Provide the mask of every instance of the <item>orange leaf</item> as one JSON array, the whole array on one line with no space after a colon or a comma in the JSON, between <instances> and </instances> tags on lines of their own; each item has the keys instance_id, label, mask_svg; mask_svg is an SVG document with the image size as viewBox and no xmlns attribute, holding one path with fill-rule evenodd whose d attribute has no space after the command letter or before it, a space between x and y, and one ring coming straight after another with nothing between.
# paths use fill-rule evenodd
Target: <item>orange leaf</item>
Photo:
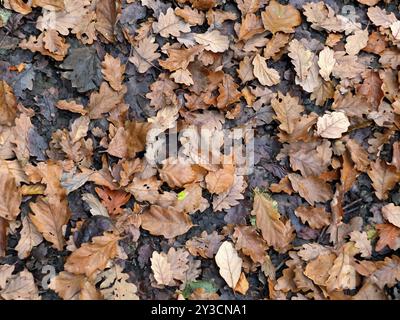
<instances>
[{"instance_id":1,"label":"orange leaf","mask_svg":"<svg viewBox=\"0 0 400 320\"><path fill-rule=\"evenodd\" d=\"M91 243L85 243L68 257L64 267L66 271L76 274L85 274L88 278L98 270L104 270L106 267L109 260L114 258L117 254L118 243L119 237L111 233L107 233L102 236L98 236L93 238Z\"/></svg>"},{"instance_id":2,"label":"orange leaf","mask_svg":"<svg viewBox=\"0 0 400 320\"><path fill-rule=\"evenodd\" d=\"M400 228L397 227L391 224L379 224L375 226L378 231L379 235L379 239L376 245L376 251L380 251L386 247L384 246L388 246L391 250L396 250L400 248Z\"/></svg>"},{"instance_id":3,"label":"orange leaf","mask_svg":"<svg viewBox=\"0 0 400 320\"><path fill-rule=\"evenodd\" d=\"M124 208L120 208L128 202L131 196L130 194L123 191L119 190L114 191L107 188L103 188L103 189L96 187L95 190L102 200L101 202L105 206L107 210L110 215L117 215L122 213Z\"/></svg>"},{"instance_id":4,"label":"orange leaf","mask_svg":"<svg viewBox=\"0 0 400 320\"><path fill-rule=\"evenodd\" d=\"M384 160L378 159L376 161L371 163L371 166L367 173L371 180L372 180L374 189L375 189L375 193L378 199L383 200L388 199L388 192L394 188L396 184L400 181L400 172L396 170L396 168L392 166L387 164Z\"/></svg>"}]
</instances>

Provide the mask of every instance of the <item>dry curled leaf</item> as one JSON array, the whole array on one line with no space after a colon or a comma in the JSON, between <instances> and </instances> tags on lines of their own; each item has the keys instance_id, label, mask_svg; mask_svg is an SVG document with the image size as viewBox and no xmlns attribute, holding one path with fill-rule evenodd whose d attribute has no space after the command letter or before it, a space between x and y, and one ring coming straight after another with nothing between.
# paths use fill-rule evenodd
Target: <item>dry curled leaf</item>
<instances>
[{"instance_id":1,"label":"dry curled leaf","mask_svg":"<svg viewBox=\"0 0 400 320\"><path fill-rule=\"evenodd\" d=\"M2 195L0 199L0 217L1 217L7 220L12 221L16 219L20 212L20 206L22 198L20 191L17 187L16 182L13 176L4 172L0 172L0 189Z\"/></svg>"},{"instance_id":2,"label":"dry curled leaf","mask_svg":"<svg viewBox=\"0 0 400 320\"><path fill-rule=\"evenodd\" d=\"M12 89L3 79L0 83L0 125L12 125L16 119L17 113L17 102Z\"/></svg>"},{"instance_id":3,"label":"dry curled leaf","mask_svg":"<svg viewBox=\"0 0 400 320\"><path fill-rule=\"evenodd\" d=\"M250 226L237 226L233 235L233 237L237 240L235 245L237 249L242 251L245 255L250 256L253 261L257 263L263 264L266 260L267 252L266 254L267 246L263 238L259 235L254 227Z\"/></svg>"},{"instance_id":4,"label":"dry curled leaf","mask_svg":"<svg viewBox=\"0 0 400 320\"><path fill-rule=\"evenodd\" d=\"M203 33L205 34L195 34L194 37L197 43L198 43L205 46L205 49L214 52L214 53L223 52L227 50L229 46L229 38L221 33L221 32L217 30L212 30L214 31Z\"/></svg>"},{"instance_id":5,"label":"dry curled leaf","mask_svg":"<svg viewBox=\"0 0 400 320\"><path fill-rule=\"evenodd\" d=\"M357 55L361 50L367 46L369 33L367 29L363 30L359 30L354 33L354 35L352 35L347 38L347 42L345 46L346 50L346 52L350 55Z\"/></svg>"},{"instance_id":6,"label":"dry curled leaf","mask_svg":"<svg viewBox=\"0 0 400 320\"><path fill-rule=\"evenodd\" d=\"M65 271L63 271L56 276L57 277L52 278L50 283L49 288L56 292L63 300L99 300L103 298L96 288L94 284L90 282L86 276L73 274Z\"/></svg>"},{"instance_id":7,"label":"dry curled leaf","mask_svg":"<svg viewBox=\"0 0 400 320\"><path fill-rule=\"evenodd\" d=\"M267 86L272 86L278 84L280 81L280 76L278 72L274 69L272 68L268 68L266 61L266 59L257 54L253 60L252 64L253 64L254 69L253 70L254 76L259 80L262 85Z\"/></svg>"},{"instance_id":8,"label":"dry curled leaf","mask_svg":"<svg viewBox=\"0 0 400 320\"><path fill-rule=\"evenodd\" d=\"M206 259L210 259L213 258L221 244L224 237L215 231L208 235L206 231L203 231L199 237L194 237L186 242L186 248L192 255L196 256L200 256Z\"/></svg>"},{"instance_id":9,"label":"dry curled leaf","mask_svg":"<svg viewBox=\"0 0 400 320\"><path fill-rule=\"evenodd\" d=\"M98 236L93 238L91 243L85 243L71 254L68 258L64 266L65 270L71 273L78 274L85 274L88 278L97 271L105 269L109 260L114 258L117 254L119 236L109 233L107 233L102 236Z\"/></svg>"},{"instance_id":10,"label":"dry curled leaf","mask_svg":"<svg viewBox=\"0 0 400 320\"><path fill-rule=\"evenodd\" d=\"M400 180L400 174L395 167L389 165L384 161L379 159L370 164L370 168L367 173L373 183L372 185L375 191L375 195L376 195L378 199L383 200L387 199L389 191L393 189Z\"/></svg>"},{"instance_id":11,"label":"dry curled leaf","mask_svg":"<svg viewBox=\"0 0 400 320\"><path fill-rule=\"evenodd\" d=\"M16 247L15 248L18 252L18 256L21 260L27 258L30 254L32 249L43 241L42 235L38 232L36 228L31 222L27 216L22 219L22 224L21 237Z\"/></svg>"},{"instance_id":12,"label":"dry curled leaf","mask_svg":"<svg viewBox=\"0 0 400 320\"><path fill-rule=\"evenodd\" d=\"M308 207L303 206L296 208L295 213L302 221L304 223L308 222L307 223L311 226L309 227L316 229L320 229L330 224L330 216L325 210L325 208L321 207Z\"/></svg>"},{"instance_id":13,"label":"dry curled leaf","mask_svg":"<svg viewBox=\"0 0 400 320\"><path fill-rule=\"evenodd\" d=\"M273 33L279 32L292 33L294 32L294 28L300 25L302 20L301 17L300 12L291 5L282 5L276 1L272 0L262 13L261 15L265 28Z\"/></svg>"},{"instance_id":14,"label":"dry curled leaf","mask_svg":"<svg viewBox=\"0 0 400 320\"><path fill-rule=\"evenodd\" d=\"M389 203L391 204L385 205L382 209L382 214L385 219L395 226L399 228L400 228L400 207L393 204L394 203Z\"/></svg>"},{"instance_id":15,"label":"dry curled leaf","mask_svg":"<svg viewBox=\"0 0 400 320\"><path fill-rule=\"evenodd\" d=\"M316 177L303 177L298 174L289 174L288 176L294 190L298 193L313 207L315 202L325 202L333 198L333 196L331 188L328 184L321 179Z\"/></svg>"},{"instance_id":16,"label":"dry curled leaf","mask_svg":"<svg viewBox=\"0 0 400 320\"><path fill-rule=\"evenodd\" d=\"M104 78L104 79L108 81L112 89L116 91L121 91L123 88L122 84L124 79L125 67L125 65L122 65L120 59L112 57L110 54L106 54L106 55L103 62L102 63L102 71Z\"/></svg>"},{"instance_id":17,"label":"dry curled leaf","mask_svg":"<svg viewBox=\"0 0 400 320\"><path fill-rule=\"evenodd\" d=\"M167 14L161 13L159 17L158 16L158 21L153 23L153 29L155 33L159 33L163 37L167 38L171 36L179 37L182 31L184 33L190 32L190 26L187 24L177 16L172 8L169 8L166 13Z\"/></svg>"},{"instance_id":18,"label":"dry curled leaf","mask_svg":"<svg viewBox=\"0 0 400 320\"><path fill-rule=\"evenodd\" d=\"M35 202L31 202L30 205L32 212L29 216L32 222L45 239L53 244L53 247L60 251L63 250L65 242L63 234L63 228L69 220L70 216L70 212L66 201L64 200L54 203L45 198L38 198Z\"/></svg>"},{"instance_id":19,"label":"dry curled leaf","mask_svg":"<svg viewBox=\"0 0 400 320\"><path fill-rule=\"evenodd\" d=\"M336 61L334 57L334 51L328 47L326 47L319 53L319 57L318 64L320 68L319 72L321 76L322 76L324 80L329 81L330 79L330 75L336 63Z\"/></svg>"},{"instance_id":20,"label":"dry curled leaf","mask_svg":"<svg viewBox=\"0 0 400 320\"><path fill-rule=\"evenodd\" d=\"M253 210L252 214L256 216L256 226L261 230L262 236L268 245L273 247L277 252L285 252L291 247L291 243L294 238L293 228L289 220L283 220L277 208L277 204L268 196L256 190L254 196Z\"/></svg>"},{"instance_id":21,"label":"dry curled leaf","mask_svg":"<svg viewBox=\"0 0 400 320\"><path fill-rule=\"evenodd\" d=\"M153 65L153 61L157 60L161 55L156 51L159 47L157 43L155 43L155 37L147 37L149 38L144 38L139 41L133 48L133 56L129 58L129 61L135 65L139 73L144 73L148 71Z\"/></svg>"},{"instance_id":22,"label":"dry curled leaf","mask_svg":"<svg viewBox=\"0 0 400 320\"><path fill-rule=\"evenodd\" d=\"M163 208L156 205L152 205L142 216L142 228L150 232L151 234L159 236L161 235L168 239L184 234L193 226L190 217L186 213L177 211L175 208L171 207L167 208Z\"/></svg>"},{"instance_id":23,"label":"dry curled leaf","mask_svg":"<svg viewBox=\"0 0 400 320\"><path fill-rule=\"evenodd\" d=\"M340 112L331 112L333 113L326 114L318 119L317 124L317 134L324 138L333 139L337 139L341 137L343 133L347 132L350 125L350 123L347 117L344 113Z\"/></svg>"}]
</instances>

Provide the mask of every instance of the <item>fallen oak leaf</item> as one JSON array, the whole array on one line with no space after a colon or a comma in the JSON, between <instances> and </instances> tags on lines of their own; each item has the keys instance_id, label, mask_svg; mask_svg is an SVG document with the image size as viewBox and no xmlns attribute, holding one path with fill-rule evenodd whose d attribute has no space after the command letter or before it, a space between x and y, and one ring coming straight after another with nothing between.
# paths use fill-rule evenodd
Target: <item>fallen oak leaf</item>
<instances>
[{"instance_id":1,"label":"fallen oak leaf","mask_svg":"<svg viewBox=\"0 0 400 320\"><path fill-rule=\"evenodd\" d=\"M304 271L304 275L312 280L315 284L319 285L324 286L329 277L329 271L332 267L337 256L335 254L328 251L319 255L313 260L309 261Z\"/></svg>"},{"instance_id":2,"label":"fallen oak leaf","mask_svg":"<svg viewBox=\"0 0 400 320\"><path fill-rule=\"evenodd\" d=\"M27 216L22 219L22 229L20 233L21 235L20 240L15 248L18 252L18 256L21 260L27 258L30 254L32 249L43 241L42 235L38 232L36 228L31 222Z\"/></svg>"},{"instance_id":3,"label":"fallen oak leaf","mask_svg":"<svg viewBox=\"0 0 400 320\"><path fill-rule=\"evenodd\" d=\"M205 48L201 45L197 45L187 49L177 49L173 48L167 49L168 58L165 60L160 60L159 63L164 69L171 71L175 71L179 69L185 69L188 67L189 63L194 61L195 57Z\"/></svg>"},{"instance_id":4,"label":"fallen oak leaf","mask_svg":"<svg viewBox=\"0 0 400 320\"><path fill-rule=\"evenodd\" d=\"M155 37L147 37L149 38L144 38L137 43L137 45L133 46L133 56L128 60L136 66L139 73L144 73L148 71L153 65L153 61L157 60L161 55L157 51L159 46L155 41Z\"/></svg>"},{"instance_id":5,"label":"fallen oak leaf","mask_svg":"<svg viewBox=\"0 0 400 320\"><path fill-rule=\"evenodd\" d=\"M76 274L85 274L88 278L97 271L105 269L109 260L115 258L118 252L118 242L120 237L111 233L106 233L102 236L98 236L93 238L91 243L85 243L68 257L64 267L66 271Z\"/></svg>"},{"instance_id":6,"label":"fallen oak leaf","mask_svg":"<svg viewBox=\"0 0 400 320\"><path fill-rule=\"evenodd\" d=\"M55 54L58 55L65 57L68 52L70 45L66 43L64 38L59 36L57 31L55 30L48 30L44 32L43 40L44 48L50 52Z\"/></svg>"},{"instance_id":7,"label":"fallen oak leaf","mask_svg":"<svg viewBox=\"0 0 400 320\"><path fill-rule=\"evenodd\" d=\"M12 87L8 85L6 81L2 80L0 82L0 125L6 125L10 126L13 125L15 120L17 116L17 101L13 91Z\"/></svg>"},{"instance_id":8,"label":"fallen oak leaf","mask_svg":"<svg viewBox=\"0 0 400 320\"><path fill-rule=\"evenodd\" d=\"M392 203L389 204L382 207L382 214L385 219L395 226L399 228L400 228L400 206L397 206Z\"/></svg>"},{"instance_id":9,"label":"fallen oak leaf","mask_svg":"<svg viewBox=\"0 0 400 320\"><path fill-rule=\"evenodd\" d=\"M382 289L386 286L390 288L396 285L400 279L400 257L394 255L390 257L385 257L384 261L376 261L376 269L371 275L371 280L378 285L378 287Z\"/></svg>"},{"instance_id":10,"label":"fallen oak leaf","mask_svg":"<svg viewBox=\"0 0 400 320\"><path fill-rule=\"evenodd\" d=\"M109 213L105 207L99 200L96 196L90 193L83 193L82 195L82 199L90 208L90 212L92 216L98 216L109 217Z\"/></svg>"},{"instance_id":11,"label":"fallen oak leaf","mask_svg":"<svg viewBox=\"0 0 400 320\"><path fill-rule=\"evenodd\" d=\"M2 195L0 198L0 217L5 219L9 221L14 221L20 213L20 207L19 209L21 203L22 197L20 190L16 186L15 178L11 175L4 172L0 172L0 191Z\"/></svg>"},{"instance_id":12,"label":"fallen oak leaf","mask_svg":"<svg viewBox=\"0 0 400 320\"><path fill-rule=\"evenodd\" d=\"M46 240L52 243L54 248L62 252L65 242L62 229L68 222L70 217L70 213L66 199L56 203L52 200L51 204L48 199L40 197L35 202L31 202L29 205L32 211L29 217L33 224Z\"/></svg>"},{"instance_id":13,"label":"fallen oak leaf","mask_svg":"<svg viewBox=\"0 0 400 320\"><path fill-rule=\"evenodd\" d=\"M382 251L387 245L391 250L396 250L400 248L400 228L397 227L391 224L379 224L375 226L378 231L379 237L378 243L377 241L375 249L377 252Z\"/></svg>"},{"instance_id":14,"label":"fallen oak leaf","mask_svg":"<svg viewBox=\"0 0 400 320\"><path fill-rule=\"evenodd\" d=\"M336 61L334 57L334 51L328 47L326 47L319 53L319 57L318 64L320 68L319 72L322 77L325 81L329 81L330 79L330 75L336 63Z\"/></svg>"},{"instance_id":15,"label":"fallen oak leaf","mask_svg":"<svg viewBox=\"0 0 400 320\"><path fill-rule=\"evenodd\" d=\"M324 138L332 139L336 139L341 138L342 134L348 131L350 123L346 115L342 112L331 112L333 113L328 113L318 119L317 124L317 134Z\"/></svg>"},{"instance_id":16,"label":"fallen oak leaf","mask_svg":"<svg viewBox=\"0 0 400 320\"><path fill-rule=\"evenodd\" d=\"M346 38L347 42L345 46L346 52L350 55L357 55L361 50L367 46L369 34L367 29L363 30L358 30L352 35Z\"/></svg>"},{"instance_id":17,"label":"fallen oak leaf","mask_svg":"<svg viewBox=\"0 0 400 320\"><path fill-rule=\"evenodd\" d=\"M203 231L199 237L194 237L186 242L185 246L192 256L200 256L206 259L210 259L214 257L218 250L224 237L224 236L220 235L215 231L207 235L207 231Z\"/></svg>"},{"instance_id":18,"label":"fallen oak leaf","mask_svg":"<svg viewBox=\"0 0 400 320\"><path fill-rule=\"evenodd\" d=\"M100 87L99 92L94 92L91 94L89 103L88 107L89 115L90 119L97 119L101 118L103 114L112 111L117 105L121 103L126 92L126 86L124 86L122 90L116 93L113 89L111 89L107 82L103 82Z\"/></svg>"},{"instance_id":19,"label":"fallen oak leaf","mask_svg":"<svg viewBox=\"0 0 400 320\"><path fill-rule=\"evenodd\" d=\"M63 271L50 280L49 288L56 292L63 300L98 300L102 299L102 295L98 291L94 284L90 282L88 278L84 275L79 274L79 275L74 274L64 271Z\"/></svg>"},{"instance_id":20,"label":"fallen oak leaf","mask_svg":"<svg viewBox=\"0 0 400 320\"><path fill-rule=\"evenodd\" d=\"M360 251L361 255L361 257L367 258L371 257L372 251L372 246L370 241L366 232L362 232L355 230L350 233L350 240L354 242L355 243L355 247Z\"/></svg>"},{"instance_id":21,"label":"fallen oak leaf","mask_svg":"<svg viewBox=\"0 0 400 320\"><path fill-rule=\"evenodd\" d=\"M383 160L378 159L374 162L371 161L370 168L367 172L368 176L373 181L372 185L375 191L375 195L376 195L378 199L383 200L387 199L389 195L388 196L389 191L393 189L400 180L400 173L396 169L396 167L389 165Z\"/></svg>"},{"instance_id":22,"label":"fallen oak leaf","mask_svg":"<svg viewBox=\"0 0 400 320\"><path fill-rule=\"evenodd\" d=\"M32 12L32 8L30 3L27 3L22 0L5 0L4 2L4 6L6 9L10 9L23 15L26 15Z\"/></svg>"},{"instance_id":23,"label":"fallen oak leaf","mask_svg":"<svg viewBox=\"0 0 400 320\"><path fill-rule=\"evenodd\" d=\"M218 89L219 95L217 99L217 107L220 109L224 109L228 107L230 105L234 103L239 101L242 94L241 92L237 90L239 87L239 85L235 83L233 77L227 74L225 74L223 78L222 83L220 83Z\"/></svg>"},{"instance_id":24,"label":"fallen oak leaf","mask_svg":"<svg viewBox=\"0 0 400 320\"><path fill-rule=\"evenodd\" d=\"M280 32L274 34L270 40L266 43L263 53L263 55L266 59L270 59L271 58L275 60L280 56L280 54L285 46L286 46L290 39L290 35Z\"/></svg>"},{"instance_id":25,"label":"fallen oak leaf","mask_svg":"<svg viewBox=\"0 0 400 320\"><path fill-rule=\"evenodd\" d=\"M173 80L174 78L174 82L180 84L184 84L188 86L193 85L194 85L194 80L192 79L192 75L189 70L185 70L179 69L171 74L170 76Z\"/></svg>"},{"instance_id":26,"label":"fallen oak leaf","mask_svg":"<svg viewBox=\"0 0 400 320\"><path fill-rule=\"evenodd\" d=\"M175 14L173 8L168 8L166 14L161 12L159 18L158 16L158 21L153 23L153 31L161 35L162 37L167 38L172 35L172 36L179 37L181 34L181 32L186 33L190 32L190 26Z\"/></svg>"},{"instance_id":27,"label":"fallen oak leaf","mask_svg":"<svg viewBox=\"0 0 400 320\"><path fill-rule=\"evenodd\" d=\"M240 277L234 289L235 292L238 292L242 294L242 295L246 295L247 292L250 286L249 287L249 283L244 273L245 272L241 272Z\"/></svg>"},{"instance_id":28,"label":"fallen oak leaf","mask_svg":"<svg viewBox=\"0 0 400 320\"><path fill-rule=\"evenodd\" d=\"M101 197L102 203L107 210L110 215L112 216L117 215L123 213L124 208L120 208L124 205L130 200L131 195L121 190L111 190L107 188L103 188L103 189L96 187L95 189L96 193Z\"/></svg>"},{"instance_id":29,"label":"fallen oak leaf","mask_svg":"<svg viewBox=\"0 0 400 320\"><path fill-rule=\"evenodd\" d=\"M254 198L252 214L256 216L256 227L261 230L261 233L268 246L272 246L277 252L286 252L291 247L291 243L295 236L290 220L285 221L281 219L281 216L277 208L277 204L267 195L256 189L254 192Z\"/></svg>"},{"instance_id":30,"label":"fallen oak leaf","mask_svg":"<svg viewBox=\"0 0 400 320\"><path fill-rule=\"evenodd\" d=\"M302 21L301 17L300 12L291 5L282 5L276 1L272 0L266 8L261 14L264 25L266 29L274 33L281 31L287 33L294 33L294 28L300 25Z\"/></svg>"},{"instance_id":31,"label":"fallen oak leaf","mask_svg":"<svg viewBox=\"0 0 400 320\"><path fill-rule=\"evenodd\" d=\"M352 262L354 259L354 255L358 252L353 243L352 242L348 242L341 248L340 252L335 260L333 265L329 271L329 276L326 282L326 284L328 291L340 290L349 289L354 289L357 284L357 275L356 271Z\"/></svg>"},{"instance_id":32,"label":"fallen oak leaf","mask_svg":"<svg viewBox=\"0 0 400 320\"><path fill-rule=\"evenodd\" d=\"M235 176L234 173L235 169L233 165L225 165L220 169L214 172L209 172L205 178L205 181L207 185L207 189L212 193L219 194L219 195L226 192L231 189L233 185Z\"/></svg>"},{"instance_id":33,"label":"fallen oak leaf","mask_svg":"<svg viewBox=\"0 0 400 320\"><path fill-rule=\"evenodd\" d=\"M212 206L213 204L213 210L217 212L223 210L227 210L239 204L239 200L245 199L243 194L246 188L247 188L247 184L243 176L239 176L235 175L233 184L231 188L227 191L217 195L218 196L214 196Z\"/></svg>"},{"instance_id":34,"label":"fallen oak leaf","mask_svg":"<svg viewBox=\"0 0 400 320\"><path fill-rule=\"evenodd\" d=\"M261 18L252 13L248 13L242 20L242 22L239 29L238 35L239 41L246 41L250 39L256 35L261 33L264 32L264 27Z\"/></svg>"},{"instance_id":35,"label":"fallen oak leaf","mask_svg":"<svg viewBox=\"0 0 400 320\"><path fill-rule=\"evenodd\" d=\"M175 10L175 14L180 17L187 23L194 26L197 25L201 25L203 24L205 20L205 13L200 11L200 13L197 9L193 9L188 6L183 7L185 8L176 8Z\"/></svg>"},{"instance_id":36,"label":"fallen oak leaf","mask_svg":"<svg viewBox=\"0 0 400 320\"><path fill-rule=\"evenodd\" d=\"M113 0L100 0L96 2L96 6L95 10L96 14L96 19L95 28L102 36L106 41L112 43L115 41L114 30L115 25L117 20L118 10L117 6L117 2Z\"/></svg>"},{"instance_id":37,"label":"fallen oak leaf","mask_svg":"<svg viewBox=\"0 0 400 320\"><path fill-rule=\"evenodd\" d=\"M242 16L244 16L249 13L253 13L257 12L260 7L261 3L260 0L236 0L238 7L242 14Z\"/></svg>"},{"instance_id":38,"label":"fallen oak leaf","mask_svg":"<svg viewBox=\"0 0 400 320\"><path fill-rule=\"evenodd\" d=\"M233 238L237 241L235 245L237 249L242 251L245 255L250 256L252 260L256 263L264 264L266 259L267 251L267 246L263 238L259 235L254 227L250 226L236 226L233 234Z\"/></svg>"},{"instance_id":39,"label":"fallen oak leaf","mask_svg":"<svg viewBox=\"0 0 400 320\"><path fill-rule=\"evenodd\" d=\"M301 82L305 81L310 72L310 68L312 67L315 54L311 51L305 48L302 42L296 39L295 39L290 42L288 49L289 51L288 55L291 59L296 71L297 76Z\"/></svg>"},{"instance_id":40,"label":"fallen oak leaf","mask_svg":"<svg viewBox=\"0 0 400 320\"><path fill-rule=\"evenodd\" d=\"M300 206L295 209L295 214L301 219L303 223L307 222L310 226L311 228L316 229L321 229L326 226L330 225L330 216L325 210L325 208L321 207L310 207Z\"/></svg>"},{"instance_id":41,"label":"fallen oak leaf","mask_svg":"<svg viewBox=\"0 0 400 320\"><path fill-rule=\"evenodd\" d=\"M310 205L314 206L314 202L325 202L332 199L333 195L330 185L325 182L321 179L317 177L309 176L311 177L302 177L301 175L292 173L288 175L290 181L294 190L295 191L300 194L300 196L304 198Z\"/></svg>"},{"instance_id":42,"label":"fallen oak leaf","mask_svg":"<svg viewBox=\"0 0 400 320\"><path fill-rule=\"evenodd\" d=\"M380 8L379 6L375 6L375 7L368 8L367 15L374 25L386 28L388 28L394 23L398 20L393 12L389 13L384 9Z\"/></svg>"},{"instance_id":43,"label":"fallen oak leaf","mask_svg":"<svg viewBox=\"0 0 400 320\"><path fill-rule=\"evenodd\" d=\"M212 30L214 31L203 33L205 34L195 34L194 37L195 41L200 44L205 46L205 50L208 50L217 53L226 51L229 47L229 40L227 36L221 34L221 32L217 30Z\"/></svg>"},{"instance_id":44,"label":"fallen oak leaf","mask_svg":"<svg viewBox=\"0 0 400 320\"><path fill-rule=\"evenodd\" d=\"M74 101L61 100L56 103L56 107L61 110L66 110L74 113L78 113L82 115L86 115L88 112L84 107L84 106Z\"/></svg>"},{"instance_id":45,"label":"fallen oak leaf","mask_svg":"<svg viewBox=\"0 0 400 320\"><path fill-rule=\"evenodd\" d=\"M266 59L257 54L253 60L252 64L253 64L254 69L253 70L254 76L259 80L262 85L267 86L272 86L278 84L280 81L280 77L279 72L272 68L268 68L266 61Z\"/></svg>"},{"instance_id":46,"label":"fallen oak leaf","mask_svg":"<svg viewBox=\"0 0 400 320\"><path fill-rule=\"evenodd\" d=\"M8 280L6 285L0 292L0 297L5 300L41 300L41 298L33 276L32 273L25 269L17 274L11 276Z\"/></svg>"},{"instance_id":47,"label":"fallen oak leaf","mask_svg":"<svg viewBox=\"0 0 400 320\"><path fill-rule=\"evenodd\" d=\"M137 288L135 284L128 282L130 276L126 273L123 273L123 268L116 263L113 267L103 272L97 276L97 279L101 279L105 278L100 285L100 291L106 300L139 300L139 298L136 293L137 293Z\"/></svg>"},{"instance_id":48,"label":"fallen oak leaf","mask_svg":"<svg viewBox=\"0 0 400 320\"><path fill-rule=\"evenodd\" d=\"M123 83L126 66L122 64L119 58L115 58L109 54L106 54L103 61L101 65L102 67L102 73L105 80L109 82L111 88L118 92L123 89Z\"/></svg>"},{"instance_id":49,"label":"fallen oak leaf","mask_svg":"<svg viewBox=\"0 0 400 320\"><path fill-rule=\"evenodd\" d=\"M366 172L368 168L370 163L369 160L368 152L356 141L352 139L348 139L347 141L346 139L346 147L348 148L351 158L355 165L356 169L362 172Z\"/></svg>"}]
</instances>

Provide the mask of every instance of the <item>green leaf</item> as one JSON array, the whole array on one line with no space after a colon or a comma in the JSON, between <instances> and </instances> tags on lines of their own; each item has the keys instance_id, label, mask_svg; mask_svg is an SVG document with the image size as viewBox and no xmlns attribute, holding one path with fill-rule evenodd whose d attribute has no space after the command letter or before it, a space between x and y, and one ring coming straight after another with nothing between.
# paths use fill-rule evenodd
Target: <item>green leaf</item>
<instances>
[{"instance_id":1,"label":"green leaf","mask_svg":"<svg viewBox=\"0 0 400 320\"><path fill-rule=\"evenodd\" d=\"M185 299L188 299L189 297L195 289L202 288L208 293L213 293L217 292L218 289L215 287L213 283L209 281L200 280L196 281L188 282L185 287L182 293Z\"/></svg>"},{"instance_id":2,"label":"green leaf","mask_svg":"<svg viewBox=\"0 0 400 320\"><path fill-rule=\"evenodd\" d=\"M186 197L187 196L187 192L183 191L179 192L181 193L178 193L177 197L179 201L183 201Z\"/></svg>"}]
</instances>

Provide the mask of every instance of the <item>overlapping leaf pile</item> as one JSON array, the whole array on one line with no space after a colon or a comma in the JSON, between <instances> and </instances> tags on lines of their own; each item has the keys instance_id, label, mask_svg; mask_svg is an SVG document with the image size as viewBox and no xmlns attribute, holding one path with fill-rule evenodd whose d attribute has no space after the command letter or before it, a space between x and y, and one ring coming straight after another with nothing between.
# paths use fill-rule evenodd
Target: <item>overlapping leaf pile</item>
<instances>
[{"instance_id":1,"label":"overlapping leaf pile","mask_svg":"<svg viewBox=\"0 0 400 320\"><path fill-rule=\"evenodd\" d=\"M41 299L45 290L30 261L44 257L39 248L60 254L63 259L48 287L63 299L137 299L142 298L207 299L234 298L234 293L258 299L386 299L399 297L400 249L400 138L400 21L394 1L354 1L352 13L343 12L341 3L294 1L284 5L274 0L177 0L173 2L157 0L31 0L5 0L0 19L5 50L14 50L32 59L9 67L0 80L0 264L0 299ZM246 145L249 131L256 130L256 172L246 177L235 161L234 153L222 154L224 130L232 133L235 128L243 129L239 140ZM179 132L183 162L173 155L159 163L153 162L165 132ZM215 143L210 152L216 161L208 164L197 148L203 127ZM24 100L24 91L31 91L40 77L57 77L58 87L40 85L34 100ZM20 22L30 20L32 34L16 33ZM56 114L69 117L63 126L51 127ZM44 120L50 127L39 129ZM46 73L42 68L57 68Z\"/></svg>"}]
</instances>

